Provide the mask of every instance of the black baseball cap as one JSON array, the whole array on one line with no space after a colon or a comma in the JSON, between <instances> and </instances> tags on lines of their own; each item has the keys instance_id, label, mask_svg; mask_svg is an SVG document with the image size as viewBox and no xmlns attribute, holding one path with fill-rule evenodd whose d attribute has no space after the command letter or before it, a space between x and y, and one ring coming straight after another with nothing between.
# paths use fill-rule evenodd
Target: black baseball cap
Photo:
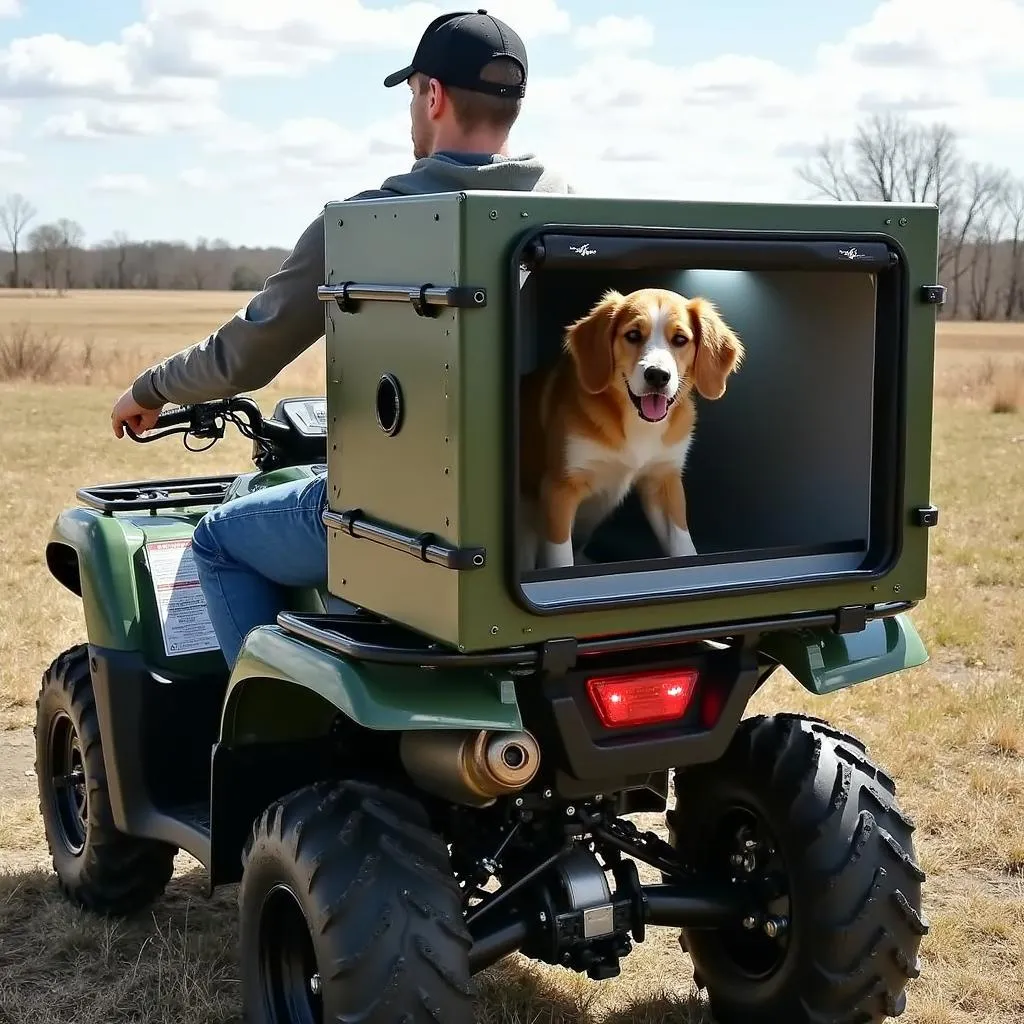
<instances>
[{"instance_id":1,"label":"black baseball cap","mask_svg":"<svg viewBox=\"0 0 1024 1024\"><path fill-rule=\"evenodd\" d=\"M527 73L527 58L525 46L519 35L505 23L482 10L474 12L455 12L439 16L424 31L410 65L386 77L383 84L389 88L407 81L415 71L435 79L446 85L506 97L524 97ZM517 63L522 69L522 82L514 85L505 85L484 80L480 76L483 68L495 58L508 58Z\"/></svg>"}]
</instances>

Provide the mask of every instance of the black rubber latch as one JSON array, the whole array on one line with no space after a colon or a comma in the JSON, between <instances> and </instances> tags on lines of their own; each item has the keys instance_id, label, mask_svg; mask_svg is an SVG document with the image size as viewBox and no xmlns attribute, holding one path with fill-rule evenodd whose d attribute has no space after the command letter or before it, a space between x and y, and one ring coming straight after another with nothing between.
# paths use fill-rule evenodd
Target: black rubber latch
<instances>
[{"instance_id":1,"label":"black rubber latch","mask_svg":"<svg viewBox=\"0 0 1024 1024\"><path fill-rule=\"evenodd\" d=\"M427 290L434 287L432 283L420 285L419 293L411 296L411 301L414 311L421 317L435 317L439 314L440 309L428 303L426 299L426 294Z\"/></svg>"},{"instance_id":2,"label":"black rubber latch","mask_svg":"<svg viewBox=\"0 0 1024 1024\"><path fill-rule=\"evenodd\" d=\"M945 286L936 284L921 286L920 293L922 302L933 305L944 305L946 300L946 290Z\"/></svg>"},{"instance_id":3,"label":"black rubber latch","mask_svg":"<svg viewBox=\"0 0 1024 1024\"><path fill-rule=\"evenodd\" d=\"M563 676L575 667L577 661L578 645L575 638L566 637L546 641L542 644L540 658L540 669L549 676Z\"/></svg>"},{"instance_id":4,"label":"black rubber latch","mask_svg":"<svg viewBox=\"0 0 1024 1024\"><path fill-rule=\"evenodd\" d=\"M337 514L341 521L341 525L351 536L355 537L354 529L356 520L363 517L363 513L361 509L348 509Z\"/></svg>"},{"instance_id":5,"label":"black rubber latch","mask_svg":"<svg viewBox=\"0 0 1024 1024\"><path fill-rule=\"evenodd\" d=\"M346 281L341 286L341 293L336 296L336 303L340 311L352 314L356 313L358 308L358 303L349 297L348 292L349 287L355 283L351 281Z\"/></svg>"},{"instance_id":6,"label":"black rubber latch","mask_svg":"<svg viewBox=\"0 0 1024 1024\"><path fill-rule=\"evenodd\" d=\"M913 515L913 521L915 526L928 528L936 526L938 522L939 514L938 508L932 505L915 508Z\"/></svg>"},{"instance_id":7,"label":"black rubber latch","mask_svg":"<svg viewBox=\"0 0 1024 1024\"><path fill-rule=\"evenodd\" d=\"M838 610L836 623L834 628L835 632L841 634L861 632L866 628L867 620L867 606L845 606Z\"/></svg>"},{"instance_id":8,"label":"black rubber latch","mask_svg":"<svg viewBox=\"0 0 1024 1024\"><path fill-rule=\"evenodd\" d=\"M423 532L414 537L410 546L411 552L416 555L424 562L429 561L427 554L427 548L436 542L436 537L433 533Z\"/></svg>"}]
</instances>

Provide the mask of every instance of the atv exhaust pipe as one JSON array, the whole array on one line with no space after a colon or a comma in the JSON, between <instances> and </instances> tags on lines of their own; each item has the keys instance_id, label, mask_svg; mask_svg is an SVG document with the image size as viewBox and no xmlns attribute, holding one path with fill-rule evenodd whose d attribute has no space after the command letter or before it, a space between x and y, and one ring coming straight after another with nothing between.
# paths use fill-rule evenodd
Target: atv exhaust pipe
<instances>
[{"instance_id":1,"label":"atv exhaust pipe","mask_svg":"<svg viewBox=\"0 0 1024 1024\"><path fill-rule=\"evenodd\" d=\"M414 782L426 792L454 803L477 807L489 806L498 798L516 793L529 784L536 775L540 765L540 749L536 739L527 731L511 732L480 730L416 730L402 733L400 744L400 755L403 765Z\"/></svg>"}]
</instances>

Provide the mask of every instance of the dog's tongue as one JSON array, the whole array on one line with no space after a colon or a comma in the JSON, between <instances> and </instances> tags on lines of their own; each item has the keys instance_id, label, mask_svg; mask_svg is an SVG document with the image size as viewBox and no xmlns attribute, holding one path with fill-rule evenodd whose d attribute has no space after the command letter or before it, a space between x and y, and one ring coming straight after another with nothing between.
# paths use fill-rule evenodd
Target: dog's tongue
<instances>
[{"instance_id":1,"label":"dog's tongue","mask_svg":"<svg viewBox=\"0 0 1024 1024\"><path fill-rule=\"evenodd\" d=\"M641 396L641 409L643 414L646 419L654 421L662 419L666 414L668 405L666 396L655 393L648 393Z\"/></svg>"}]
</instances>

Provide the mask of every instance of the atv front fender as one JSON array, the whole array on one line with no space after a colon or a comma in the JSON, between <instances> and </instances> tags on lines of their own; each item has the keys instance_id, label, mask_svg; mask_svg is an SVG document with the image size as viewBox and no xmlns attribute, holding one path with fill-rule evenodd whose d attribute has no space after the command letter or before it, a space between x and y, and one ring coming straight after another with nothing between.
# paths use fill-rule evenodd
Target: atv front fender
<instances>
[{"instance_id":1,"label":"atv front fender","mask_svg":"<svg viewBox=\"0 0 1024 1024\"><path fill-rule=\"evenodd\" d=\"M351 660L292 635L275 625L258 627L247 635L229 681L221 723L221 743L228 745L289 741L326 735L339 711L356 724L371 730L394 731L437 729L482 729L510 731L522 729L522 719L511 678L493 670L443 670L381 664Z\"/></svg>"},{"instance_id":2,"label":"atv front fender","mask_svg":"<svg viewBox=\"0 0 1024 1024\"><path fill-rule=\"evenodd\" d=\"M91 509L75 507L61 512L54 522L45 550L47 566L56 580L81 599L89 641L100 647L123 651L140 649L143 645L140 633L140 609L133 562L145 541L145 534L130 520L103 515Z\"/></svg>"},{"instance_id":3,"label":"atv front fender","mask_svg":"<svg viewBox=\"0 0 1024 1024\"><path fill-rule=\"evenodd\" d=\"M929 659L926 648L912 622L906 614L901 613L891 617L870 620L860 632L839 634L827 628L809 629L765 634L759 645L760 652L781 664L810 692L822 695L862 682L923 664Z\"/></svg>"}]
</instances>

